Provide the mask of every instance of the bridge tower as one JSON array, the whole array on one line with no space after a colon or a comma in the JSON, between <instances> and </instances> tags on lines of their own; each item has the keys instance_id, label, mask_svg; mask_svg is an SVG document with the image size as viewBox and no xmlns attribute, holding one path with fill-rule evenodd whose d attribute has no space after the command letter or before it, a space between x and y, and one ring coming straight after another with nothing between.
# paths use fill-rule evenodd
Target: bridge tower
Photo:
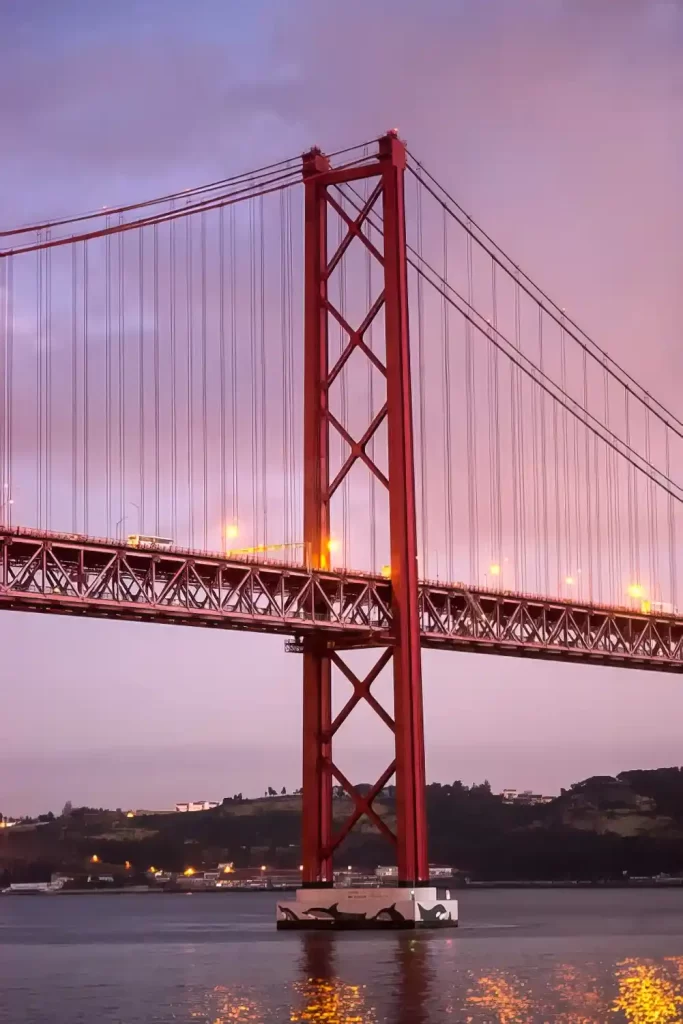
<instances>
[{"instance_id":1,"label":"bridge tower","mask_svg":"<svg viewBox=\"0 0 683 1024\"><path fill-rule=\"evenodd\" d=\"M303 664L303 882L308 888L332 886L333 852L364 813L395 845L400 887L412 887L428 881L420 634L418 612L418 568L409 338L404 181L407 149L394 131L380 139L376 159L334 169L327 157L315 148L302 157L305 195L304 396L304 536L314 571L329 567L330 499L352 465L360 458L388 490L390 537L393 629L390 641L365 679L359 679L344 660L344 652L323 633L305 638ZM361 699L366 699L394 733L395 757L368 795L360 795L333 762L332 741L337 729ZM357 347L379 368L386 382L385 402L360 440L352 439L334 417L328 403L329 390L343 363ZM328 280L355 238L373 253L383 284L359 327L349 325L328 294ZM390 716L369 693L373 681L390 660L393 664L394 717ZM373 801L395 773L397 819L395 836L373 808ZM350 680L355 692L344 710L332 720L331 677L333 663ZM333 831L332 810L333 779L352 797L355 810L340 830ZM365 179L369 181L369 197L358 202L357 216L351 217L340 203L337 187ZM385 418L387 422L387 476L372 461L366 446ZM364 342L364 333L383 308L385 331L385 364ZM330 480L330 428L343 435L351 452L334 480ZM347 335L340 360L332 367L329 360L328 327L331 316ZM340 243L331 247L327 228L330 209L341 219L346 231ZM368 217L373 214L382 220L383 242L378 250L367 234Z\"/></svg>"}]
</instances>

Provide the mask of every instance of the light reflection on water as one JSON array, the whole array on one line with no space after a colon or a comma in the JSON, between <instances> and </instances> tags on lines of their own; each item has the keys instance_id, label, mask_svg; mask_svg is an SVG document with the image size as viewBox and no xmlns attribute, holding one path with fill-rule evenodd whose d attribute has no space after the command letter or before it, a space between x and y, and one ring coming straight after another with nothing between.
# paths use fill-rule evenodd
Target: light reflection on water
<instances>
[{"instance_id":1,"label":"light reflection on water","mask_svg":"<svg viewBox=\"0 0 683 1024\"><path fill-rule=\"evenodd\" d=\"M502 970L456 977L445 987L437 980L429 946L415 942L398 944L391 1006L383 997L381 1007L375 1007L369 985L341 980L334 976L334 941L326 936L302 936L303 949L300 966L305 974L309 967L316 973L292 982L282 1004L275 1006L235 987L218 986L208 994L204 1008L193 1011L191 1017L203 1024L267 1024L272 1021L288 1021L292 1024L432 1024L445 1020L466 1024L613 1024L683 1024L683 957L666 957L656 961L629 958L596 971L594 967L560 963L545 975Z\"/></svg>"}]
</instances>

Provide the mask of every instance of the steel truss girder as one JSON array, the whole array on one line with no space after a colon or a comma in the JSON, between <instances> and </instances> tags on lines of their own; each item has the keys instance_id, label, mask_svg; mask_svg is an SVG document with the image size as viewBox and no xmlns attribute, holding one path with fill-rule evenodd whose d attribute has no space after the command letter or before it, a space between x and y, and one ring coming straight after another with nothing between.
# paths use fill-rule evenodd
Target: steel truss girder
<instances>
[{"instance_id":1,"label":"steel truss girder","mask_svg":"<svg viewBox=\"0 0 683 1024\"><path fill-rule=\"evenodd\" d=\"M227 560L217 554L188 551L144 551L111 541L6 527L0 529L0 608L280 633L289 636L321 635L328 651L392 644L391 580L361 573L312 570L280 564ZM683 672L683 616L645 614L632 610L422 581L419 593L421 646L666 671Z\"/></svg>"}]
</instances>

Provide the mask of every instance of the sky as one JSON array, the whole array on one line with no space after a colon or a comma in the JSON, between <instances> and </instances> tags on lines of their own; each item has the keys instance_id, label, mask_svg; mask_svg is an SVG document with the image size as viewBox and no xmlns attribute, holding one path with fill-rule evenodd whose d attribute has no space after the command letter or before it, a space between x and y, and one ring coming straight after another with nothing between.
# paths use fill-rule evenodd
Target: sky
<instances>
[{"instance_id":1,"label":"sky","mask_svg":"<svg viewBox=\"0 0 683 1024\"><path fill-rule=\"evenodd\" d=\"M158 195L242 171L319 145L330 150L371 139L395 127L456 198L630 373L676 411L680 405L682 291L683 11L679 3L653 0L374 0L321 4L311 0L232 2L37 0L6 0L0 11L0 139L0 223L5 226ZM66 800L100 806L169 807L175 802L300 785L300 659L284 653L283 638L112 622L89 622L4 612L0 619L2 702L0 733L0 812L12 814L59 810ZM682 687L674 676L426 651L423 660L428 779L441 781L489 779L494 788L517 787L552 793L584 776L681 763ZM385 728L365 708L339 742L339 766L358 781L374 780L391 757Z\"/></svg>"}]
</instances>

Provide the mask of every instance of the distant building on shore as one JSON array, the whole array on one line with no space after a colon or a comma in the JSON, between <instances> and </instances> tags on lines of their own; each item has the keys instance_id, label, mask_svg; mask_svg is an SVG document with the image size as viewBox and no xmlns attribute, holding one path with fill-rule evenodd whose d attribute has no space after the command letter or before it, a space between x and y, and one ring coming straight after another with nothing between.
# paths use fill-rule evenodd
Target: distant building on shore
<instances>
[{"instance_id":1,"label":"distant building on shore","mask_svg":"<svg viewBox=\"0 0 683 1024\"><path fill-rule=\"evenodd\" d=\"M202 801L179 802L175 804L175 811L184 813L211 810L216 808L220 805L218 801L200 800Z\"/></svg>"},{"instance_id":2,"label":"distant building on shore","mask_svg":"<svg viewBox=\"0 0 683 1024\"><path fill-rule=\"evenodd\" d=\"M554 797L540 794L536 794L529 790L521 791L514 789L504 789L500 795L504 803L524 805L528 806L533 805L546 804L553 801Z\"/></svg>"}]
</instances>

